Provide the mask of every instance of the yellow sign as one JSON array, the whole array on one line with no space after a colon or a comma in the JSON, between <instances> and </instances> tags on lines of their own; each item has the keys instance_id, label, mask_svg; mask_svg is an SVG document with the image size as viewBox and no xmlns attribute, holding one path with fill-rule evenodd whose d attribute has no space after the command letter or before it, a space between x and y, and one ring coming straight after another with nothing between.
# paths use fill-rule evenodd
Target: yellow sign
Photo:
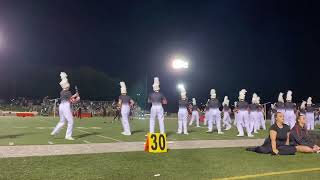
<instances>
[{"instance_id":1,"label":"yellow sign","mask_svg":"<svg viewBox=\"0 0 320 180\"><path fill-rule=\"evenodd\" d=\"M149 152L156 153L160 153L167 152L166 134L154 133L148 133L148 135L147 144L146 144L148 149L146 150Z\"/></svg>"}]
</instances>

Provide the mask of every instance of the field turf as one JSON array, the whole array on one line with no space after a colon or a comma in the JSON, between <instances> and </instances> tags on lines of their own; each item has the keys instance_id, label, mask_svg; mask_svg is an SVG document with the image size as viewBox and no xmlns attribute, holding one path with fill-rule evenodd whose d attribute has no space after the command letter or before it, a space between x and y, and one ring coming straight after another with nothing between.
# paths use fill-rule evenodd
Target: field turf
<instances>
[{"instance_id":1,"label":"field turf","mask_svg":"<svg viewBox=\"0 0 320 180\"><path fill-rule=\"evenodd\" d=\"M77 140L71 141L64 140L65 128L54 138L50 137L50 133L57 123L59 118L47 117L27 117L23 118L13 117L0 117L0 145L9 145L9 143L16 145L47 144L49 140L55 143L53 144L66 144L70 143L74 144L89 143L108 143L120 141L144 141L145 135L148 131L149 125L148 119L144 120L139 119L135 119L130 122L131 128L133 132L132 136L124 136L121 134L122 130L121 124L118 120L112 123L112 118L98 118L75 119L73 136ZM222 139L235 139L248 138L246 137L236 137L237 131L235 125L230 131L225 131L225 135L218 135L216 131L213 133L204 133L208 130L203 124L201 128L196 128L195 126L189 127L189 135L176 135L177 125L177 118L166 118L165 123L168 140L179 140ZM263 138L267 136L267 131L261 130L259 134L257 134L255 138Z\"/></svg>"},{"instance_id":2,"label":"field turf","mask_svg":"<svg viewBox=\"0 0 320 180\"><path fill-rule=\"evenodd\" d=\"M215 149L171 150L167 153L161 154L152 154L144 152L133 152L79 155L71 155L40 157L10 158L0 159L0 179L91 179L108 179L112 180L133 179L158 179L160 180L175 179L179 180L231 178L230 177L247 179L248 175L252 175L253 179L320 179L320 154L304 154L298 153L294 156L277 156L265 155L248 152L243 148L221 148ZM143 120L135 119L130 122L133 130L133 135L128 137L120 134L121 130L121 123L117 121L113 123L111 118L75 119L75 126L74 133L75 141L70 141L64 140L65 127L57 137L51 140L49 134L58 121L58 118L48 117L21 118L13 117L0 117L0 145L9 145L10 142L16 145L48 144L49 139L55 144L100 143L109 143L121 141L144 141L146 132L148 131L148 120ZM218 135L217 132L210 134L205 133L206 129L203 125L201 129L193 126L190 129L190 135L178 135L175 133L177 128L177 118L166 118L166 125L168 140L189 140L212 139L240 139L248 137L236 137L237 132L235 126L229 131L225 131L225 135ZM267 136L267 131L262 131L254 138L263 138ZM267 173L279 172L279 174L273 175ZM317 168L316 170L308 171L313 168ZM299 173L297 170L303 170ZM293 171L288 174L287 171Z\"/></svg>"},{"instance_id":3,"label":"field turf","mask_svg":"<svg viewBox=\"0 0 320 180\"><path fill-rule=\"evenodd\" d=\"M0 179L84 179L96 179L125 180L129 179L139 180L143 179L168 180L172 179L181 180L212 179L248 175L254 175L263 173L301 170L312 168L318 168L318 171L283 174L268 176L257 177L253 179L298 179L300 180L319 179L320 175L320 154L298 154L294 156L275 156L258 154L250 152L246 152L243 148L226 148L222 149L208 149L186 150L172 150L164 154L151 154L144 152L133 152L85 155L54 156L46 157L38 157L16 158L0 159ZM155 177L156 174L161 176Z\"/></svg>"}]
</instances>

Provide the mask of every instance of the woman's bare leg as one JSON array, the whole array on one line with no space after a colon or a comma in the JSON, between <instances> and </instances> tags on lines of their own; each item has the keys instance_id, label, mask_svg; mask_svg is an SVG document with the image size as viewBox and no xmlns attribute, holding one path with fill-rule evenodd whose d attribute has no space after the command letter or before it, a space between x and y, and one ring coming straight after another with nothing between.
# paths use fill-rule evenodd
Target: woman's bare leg
<instances>
[{"instance_id":1,"label":"woman's bare leg","mask_svg":"<svg viewBox=\"0 0 320 180\"><path fill-rule=\"evenodd\" d=\"M308 147L308 146L307 146L300 145L296 146L296 148L298 152L307 153L314 153L315 152L313 148Z\"/></svg>"}]
</instances>

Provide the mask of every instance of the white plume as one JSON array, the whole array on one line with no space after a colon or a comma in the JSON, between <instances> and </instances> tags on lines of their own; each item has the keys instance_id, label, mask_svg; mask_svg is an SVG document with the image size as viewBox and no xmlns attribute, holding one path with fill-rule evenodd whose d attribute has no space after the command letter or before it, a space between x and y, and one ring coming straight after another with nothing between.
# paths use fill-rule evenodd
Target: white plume
<instances>
[{"instance_id":1,"label":"white plume","mask_svg":"<svg viewBox=\"0 0 320 180\"><path fill-rule=\"evenodd\" d=\"M284 93L280 92L278 98L278 102L280 102L284 103L283 94Z\"/></svg>"},{"instance_id":2,"label":"white plume","mask_svg":"<svg viewBox=\"0 0 320 180\"><path fill-rule=\"evenodd\" d=\"M61 82L59 83L62 89L66 89L70 87L70 85L67 78L67 74L65 72L61 72L60 74L61 80Z\"/></svg>"},{"instance_id":3,"label":"white plume","mask_svg":"<svg viewBox=\"0 0 320 180\"><path fill-rule=\"evenodd\" d=\"M308 97L307 102L308 105L312 105L312 98L310 97Z\"/></svg>"},{"instance_id":4,"label":"white plume","mask_svg":"<svg viewBox=\"0 0 320 180\"><path fill-rule=\"evenodd\" d=\"M121 94L126 94L127 93L126 86L125 82L121 81L123 82L120 82L120 87L121 85L120 91L121 89Z\"/></svg>"},{"instance_id":5,"label":"white plume","mask_svg":"<svg viewBox=\"0 0 320 180\"><path fill-rule=\"evenodd\" d=\"M244 89L242 89L239 93L239 98L238 96L239 100L244 100L245 99L245 95L247 91Z\"/></svg>"},{"instance_id":6,"label":"white plume","mask_svg":"<svg viewBox=\"0 0 320 180\"><path fill-rule=\"evenodd\" d=\"M226 105L229 106L229 101L228 96L225 96L224 99L223 103L222 104L222 105Z\"/></svg>"},{"instance_id":7,"label":"white plume","mask_svg":"<svg viewBox=\"0 0 320 180\"><path fill-rule=\"evenodd\" d=\"M158 77L154 77L153 90L155 91L159 91L160 89L160 82Z\"/></svg>"},{"instance_id":8,"label":"white plume","mask_svg":"<svg viewBox=\"0 0 320 180\"><path fill-rule=\"evenodd\" d=\"M210 95L212 99L216 98L216 90L215 89L211 89L210 94Z\"/></svg>"},{"instance_id":9,"label":"white plume","mask_svg":"<svg viewBox=\"0 0 320 180\"><path fill-rule=\"evenodd\" d=\"M287 93L286 98L287 101L292 101L292 91L290 89Z\"/></svg>"},{"instance_id":10,"label":"white plume","mask_svg":"<svg viewBox=\"0 0 320 180\"><path fill-rule=\"evenodd\" d=\"M305 109L306 101L302 101L300 108L301 109Z\"/></svg>"},{"instance_id":11,"label":"white plume","mask_svg":"<svg viewBox=\"0 0 320 180\"><path fill-rule=\"evenodd\" d=\"M192 104L195 105L196 105L196 99L194 98L192 98Z\"/></svg>"}]
</instances>

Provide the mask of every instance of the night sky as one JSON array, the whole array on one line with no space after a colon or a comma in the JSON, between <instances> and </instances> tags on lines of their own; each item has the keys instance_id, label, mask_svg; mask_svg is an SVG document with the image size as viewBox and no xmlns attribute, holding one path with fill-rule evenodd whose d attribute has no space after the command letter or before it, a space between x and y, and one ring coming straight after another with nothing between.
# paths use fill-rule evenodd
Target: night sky
<instances>
[{"instance_id":1,"label":"night sky","mask_svg":"<svg viewBox=\"0 0 320 180\"><path fill-rule=\"evenodd\" d=\"M103 72L113 77L126 81L129 87L138 82L145 82L145 76L148 75L148 89L152 91L153 76L159 76L162 90L167 97L171 106L175 106L179 93L176 88L177 82L184 82L189 98L196 97L201 101L205 101L209 96L210 88L216 88L219 99L223 101L223 96L228 95L232 101L237 99L239 90L243 88L248 89L247 100L251 101L252 93L256 92L261 96L262 102L276 101L280 91L285 92L289 89L293 90L293 101L300 102L310 96L314 96L314 102L320 102L319 80L320 34L320 3L316 1L294 1L268 0L264 1L244 0L215 1L193 0L166 0L113 1L89 0L59 0L17 1L0 1L0 80L6 78L8 71L13 72L17 66L27 67L39 66L45 69L57 66L62 67L75 68L87 66ZM183 72L172 72L169 65L170 59L176 55L181 55L189 60L190 68ZM14 78L22 78L17 70Z\"/></svg>"}]
</instances>

